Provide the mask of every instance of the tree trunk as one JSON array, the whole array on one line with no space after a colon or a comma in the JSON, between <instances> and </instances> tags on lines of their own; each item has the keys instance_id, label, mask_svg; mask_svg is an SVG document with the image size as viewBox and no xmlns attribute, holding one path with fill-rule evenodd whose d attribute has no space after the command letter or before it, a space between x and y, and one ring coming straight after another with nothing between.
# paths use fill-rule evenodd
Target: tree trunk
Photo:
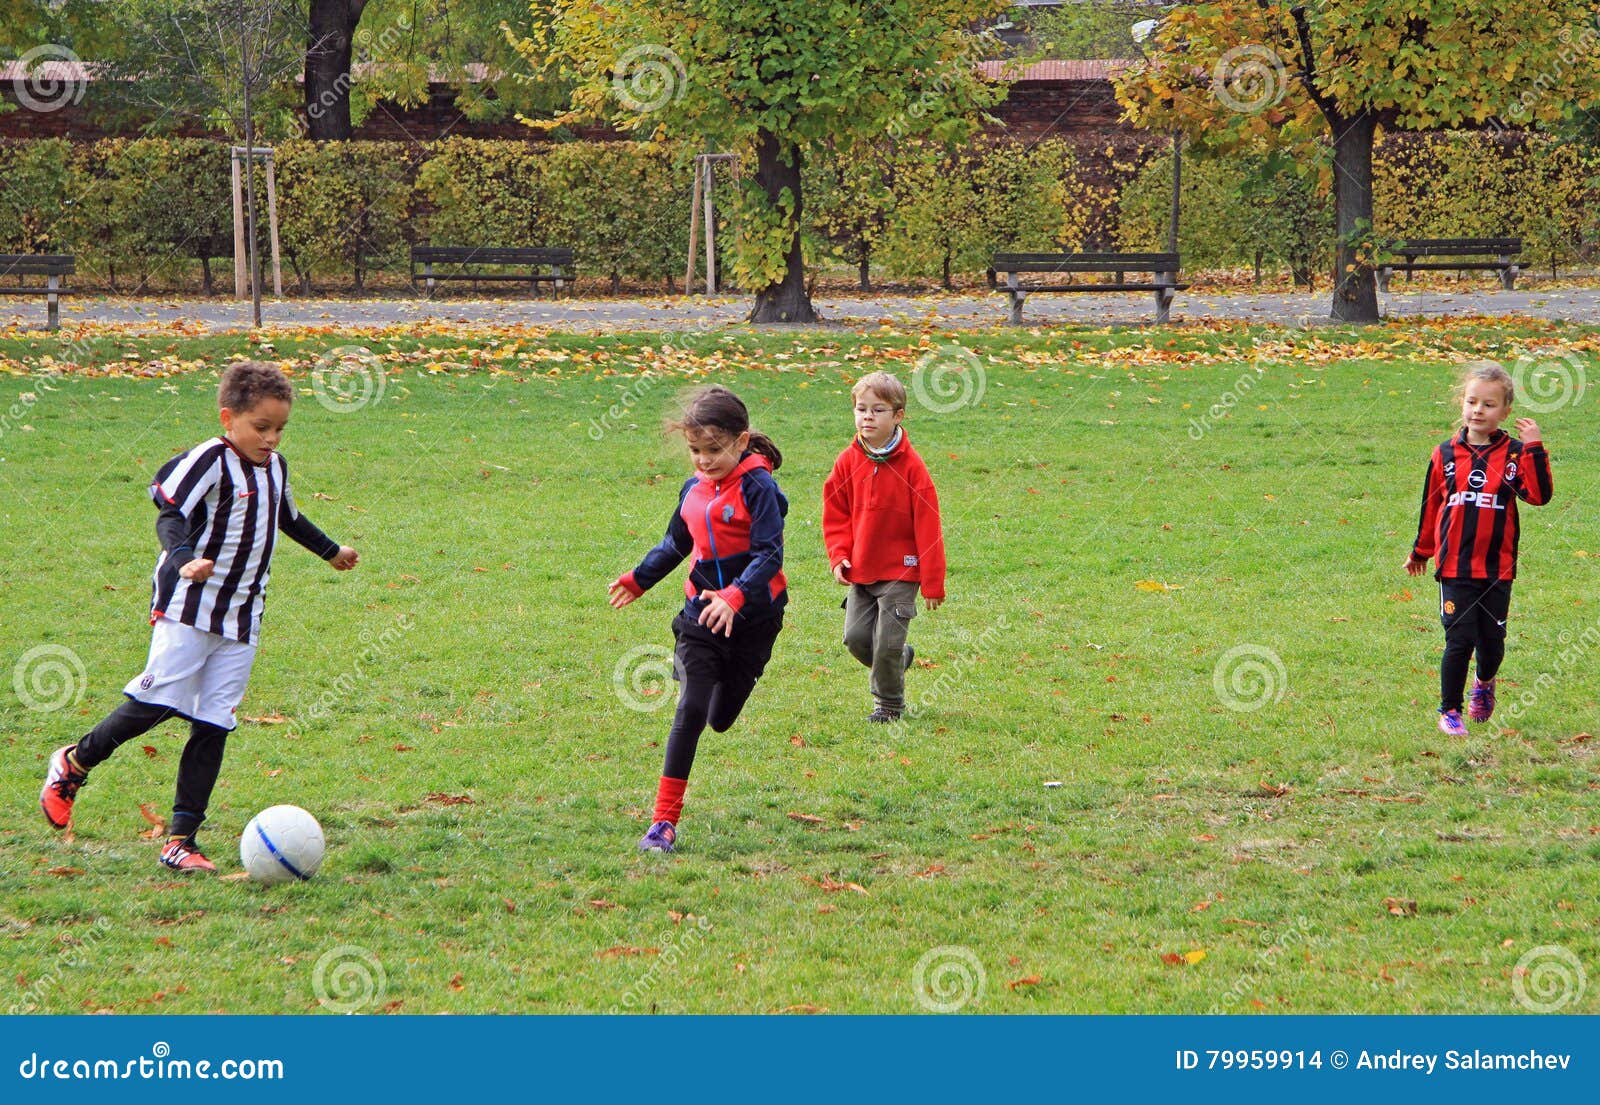
<instances>
[{"instance_id":1,"label":"tree trunk","mask_svg":"<svg viewBox=\"0 0 1600 1105\"><path fill-rule=\"evenodd\" d=\"M871 291L869 260L868 255L863 251L859 261L859 287L861 291Z\"/></svg>"},{"instance_id":2,"label":"tree trunk","mask_svg":"<svg viewBox=\"0 0 1600 1105\"><path fill-rule=\"evenodd\" d=\"M757 183L765 193L769 204L778 208L783 190L790 190L793 198L793 233L786 252L784 276L780 282L758 290L755 304L747 321L755 323L806 323L818 321L818 317L806 292L800 228L802 224L801 153L797 146L763 129L757 136Z\"/></svg>"},{"instance_id":3,"label":"tree trunk","mask_svg":"<svg viewBox=\"0 0 1600 1105\"><path fill-rule=\"evenodd\" d=\"M209 262L209 257L203 254L200 259L202 265L204 294L208 297L214 296L215 292L213 276Z\"/></svg>"},{"instance_id":4,"label":"tree trunk","mask_svg":"<svg viewBox=\"0 0 1600 1105\"><path fill-rule=\"evenodd\" d=\"M1334 139L1334 176L1337 238L1333 282L1332 318L1342 322L1377 323L1379 319L1375 272L1369 261L1358 260L1357 248L1363 239L1370 240L1373 228L1373 186L1372 155L1377 120L1369 112L1350 117L1330 120Z\"/></svg>"},{"instance_id":5,"label":"tree trunk","mask_svg":"<svg viewBox=\"0 0 1600 1105\"><path fill-rule=\"evenodd\" d=\"M952 280L951 267L951 252L947 249L944 254L942 265L942 286L945 291L954 291Z\"/></svg>"},{"instance_id":6,"label":"tree trunk","mask_svg":"<svg viewBox=\"0 0 1600 1105\"><path fill-rule=\"evenodd\" d=\"M350 139L352 132L350 105L351 69L353 36L367 0L310 0L308 38L304 70L304 90L309 138L317 141Z\"/></svg>"}]
</instances>

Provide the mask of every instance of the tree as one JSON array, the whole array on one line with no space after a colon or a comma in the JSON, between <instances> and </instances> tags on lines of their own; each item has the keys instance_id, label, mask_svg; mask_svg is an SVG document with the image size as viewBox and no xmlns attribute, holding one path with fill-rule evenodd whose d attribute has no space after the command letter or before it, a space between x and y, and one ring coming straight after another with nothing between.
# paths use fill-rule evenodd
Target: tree
<instances>
[{"instance_id":1,"label":"tree","mask_svg":"<svg viewBox=\"0 0 1600 1105\"><path fill-rule=\"evenodd\" d=\"M1125 72L1118 80L1118 95L1134 122L1156 129L1181 128L1199 150L1288 147L1330 149L1336 220L1331 317L1342 321L1375 322L1378 316L1374 271L1384 245L1374 235L1372 151L1381 129L1424 130L1478 125L1514 110L1524 126L1560 118L1573 106L1588 108L1600 95L1593 61L1570 44L1573 36L1593 26L1599 6L1592 0L1502 0L1491 8L1475 0L1330 0L1296 5L1266 0L1215 0L1170 10L1145 46L1150 60Z\"/></svg>"},{"instance_id":2,"label":"tree","mask_svg":"<svg viewBox=\"0 0 1600 1105\"><path fill-rule=\"evenodd\" d=\"M551 18L521 46L529 60L546 58L573 81L573 110L547 125L598 117L651 137L677 137L752 156L756 171L745 180L736 214L739 244L735 265L737 279L756 293L751 322L802 322L816 319L805 285L802 239L804 220L802 168L834 143L843 150L907 134L927 133L945 142L970 132L978 111L999 101L1004 92L977 74L980 34L971 28L1009 7L1005 0L764 0L759 4L741 0L534 0Z\"/></svg>"},{"instance_id":3,"label":"tree","mask_svg":"<svg viewBox=\"0 0 1600 1105\"><path fill-rule=\"evenodd\" d=\"M299 12L292 0L123 0L110 9L120 43L118 58L103 64L109 87L160 112L162 116L195 117L243 141L246 148L255 148L257 115L264 97L280 93L300 58L294 29L299 27ZM261 324L254 157L246 157L246 220L254 325Z\"/></svg>"}]
</instances>

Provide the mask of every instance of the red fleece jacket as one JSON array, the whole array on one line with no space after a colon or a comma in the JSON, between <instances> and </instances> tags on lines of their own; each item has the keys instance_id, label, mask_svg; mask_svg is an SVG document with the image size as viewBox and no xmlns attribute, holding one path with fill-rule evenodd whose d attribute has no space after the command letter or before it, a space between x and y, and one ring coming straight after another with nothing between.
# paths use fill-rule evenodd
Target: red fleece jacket
<instances>
[{"instance_id":1,"label":"red fleece jacket","mask_svg":"<svg viewBox=\"0 0 1600 1105\"><path fill-rule=\"evenodd\" d=\"M946 560L937 495L929 471L903 431L900 442L885 461L874 461L855 440L841 453L824 485L822 526L830 567L836 567L844 560L852 562L846 576L850 582L865 584L892 580L917 581L924 596L944 600Z\"/></svg>"}]
</instances>

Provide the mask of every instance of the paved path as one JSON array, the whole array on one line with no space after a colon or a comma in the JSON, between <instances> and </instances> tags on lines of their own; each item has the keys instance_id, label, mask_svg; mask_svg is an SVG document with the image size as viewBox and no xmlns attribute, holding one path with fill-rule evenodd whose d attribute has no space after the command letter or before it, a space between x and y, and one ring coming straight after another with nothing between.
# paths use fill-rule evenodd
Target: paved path
<instances>
[{"instance_id":1,"label":"paved path","mask_svg":"<svg viewBox=\"0 0 1600 1105\"><path fill-rule=\"evenodd\" d=\"M419 322L544 326L572 331L702 329L741 322L750 307L744 296L723 298L685 297L592 300L466 299L283 300L262 305L266 326L378 326ZM1463 293L1419 292L1379 297L1386 316L1521 315L1600 324L1600 287L1506 292L1487 288ZM964 329L1002 324L1007 303L1000 293L956 295L856 297L819 296L814 303L825 319L853 327L871 326L882 319ZM86 321L159 326L186 319L215 332L248 328L249 304L221 298L106 299L85 297L63 302L63 323ZM1327 318L1328 292L1310 294L1180 294L1174 305L1173 320L1232 319L1284 324L1320 323ZM1043 295L1029 298L1024 315L1029 321L1098 324L1139 324L1151 321L1154 308L1148 296L1123 293L1106 295ZM0 323L43 323L44 303L9 296L0 308Z\"/></svg>"}]
</instances>

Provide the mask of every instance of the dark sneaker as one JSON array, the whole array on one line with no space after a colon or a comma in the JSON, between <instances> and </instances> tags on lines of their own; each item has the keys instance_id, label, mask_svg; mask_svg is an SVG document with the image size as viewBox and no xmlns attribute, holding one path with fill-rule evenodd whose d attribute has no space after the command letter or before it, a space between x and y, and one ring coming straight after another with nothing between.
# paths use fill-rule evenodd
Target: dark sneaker
<instances>
[{"instance_id":1,"label":"dark sneaker","mask_svg":"<svg viewBox=\"0 0 1600 1105\"><path fill-rule=\"evenodd\" d=\"M1455 709L1446 710L1440 709L1439 714L1438 727L1442 733L1455 737L1467 737L1469 732L1461 717L1459 710Z\"/></svg>"},{"instance_id":2,"label":"dark sneaker","mask_svg":"<svg viewBox=\"0 0 1600 1105\"><path fill-rule=\"evenodd\" d=\"M56 750L50 758L45 782L40 794L40 802L45 816L52 826L58 829L65 829L70 821L77 792L87 781L87 773L74 769L67 758L68 753L74 749L76 745L68 745Z\"/></svg>"},{"instance_id":3,"label":"dark sneaker","mask_svg":"<svg viewBox=\"0 0 1600 1105\"><path fill-rule=\"evenodd\" d=\"M190 872L195 871L214 872L218 869L199 849L193 840L171 839L163 849L160 855L160 862L167 867L179 871Z\"/></svg>"},{"instance_id":4,"label":"dark sneaker","mask_svg":"<svg viewBox=\"0 0 1600 1105\"><path fill-rule=\"evenodd\" d=\"M653 824L638 844L638 849L642 852L670 853L674 851L676 836L675 826L670 822L660 821Z\"/></svg>"},{"instance_id":5,"label":"dark sneaker","mask_svg":"<svg viewBox=\"0 0 1600 1105\"><path fill-rule=\"evenodd\" d=\"M903 670L908 671L914 661L915 651L913 647L909 643L904 646L903 653L904 659L903 666Z\"/></svg>"},{"instance_id":6,"label":"dark sneaker","mask_svg":"<svg viewBox=\"0 0 1600 1105\"><path fill-rule=\"evenodd\" d=\"M1468 717L1475 722L1488 721L1492 716L1496 706L1495 680L1483 681L1475 678L1470 694Z\"/></svg>"},{"instance_id":7,"label":"dark sneaker","mask_svg":"<svg viewBox=\"0 0 1600 1105\"><path fill-rule=\"evenodd\" d=\"M889 724L900 720L903 711L894 710L879 706L866 718L867 722L875 724Z\"/></svg>"}]
</instances>

